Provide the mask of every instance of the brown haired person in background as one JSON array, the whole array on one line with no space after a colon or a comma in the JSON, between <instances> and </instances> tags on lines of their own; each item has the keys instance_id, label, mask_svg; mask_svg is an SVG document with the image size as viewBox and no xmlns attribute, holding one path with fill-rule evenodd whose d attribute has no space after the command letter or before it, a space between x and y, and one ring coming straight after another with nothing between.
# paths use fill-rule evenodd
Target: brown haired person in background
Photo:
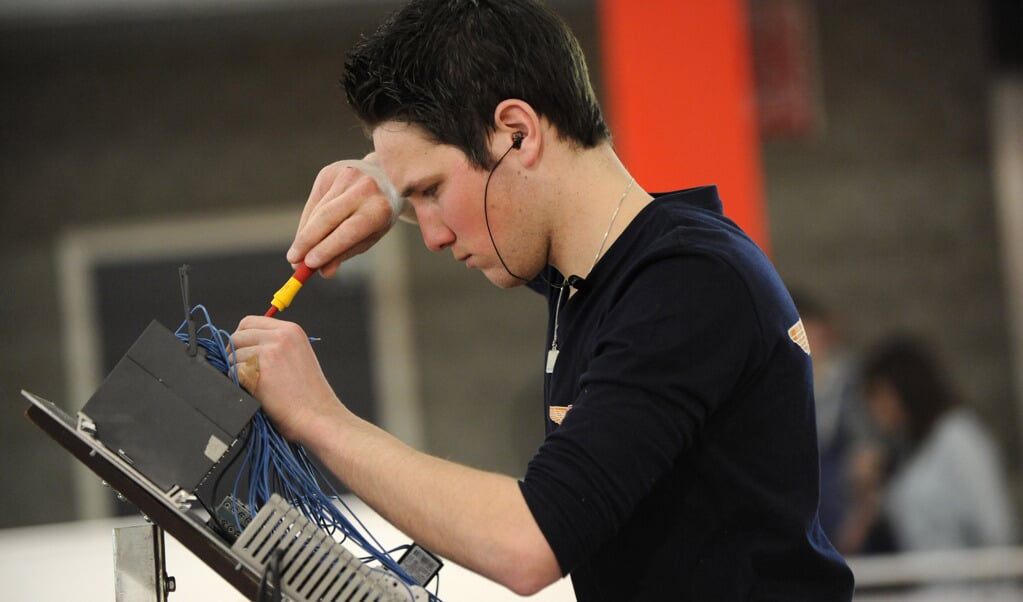
<instances>
[{"instance_id":1,"label":"brown haired person in background","mask_svg":"<svg viewBox=\"0 0 1023 602\"><path fill-rule=\"evenodd\" d=\"M855 531L861 538L882 524L890 530L896 552L1006 545L1015 542L1015 521L996 443L948 380L933 348L919 337L904 335L892 337L876 345L864 358L863 379L868 407L875 425L889 442L884 451L875 448L862 451L858 472L865 506L860 524L846 534L851 538L839 545L849 551L856 551Z\"/></svg>"}]
</instances>

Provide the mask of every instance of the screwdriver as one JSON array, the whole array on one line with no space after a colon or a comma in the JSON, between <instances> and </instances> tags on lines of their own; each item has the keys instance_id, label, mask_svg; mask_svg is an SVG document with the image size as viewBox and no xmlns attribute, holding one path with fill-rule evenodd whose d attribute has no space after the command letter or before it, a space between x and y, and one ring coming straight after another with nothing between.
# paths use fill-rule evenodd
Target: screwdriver
<instances>
[{"instance_id":1,"label":"screwdriver","mask_svg":"<svg viewBox=\"0 0 1023 602\"><path fill-rule=\"evenodd\" d=\"M303 285L314 271L303 262L296 269L294 273L289 279L273 296L270 307L265 314L266 317L273 317L278 311L282 311L290 305L298 291Z\"/></svg>"}]
</instances>

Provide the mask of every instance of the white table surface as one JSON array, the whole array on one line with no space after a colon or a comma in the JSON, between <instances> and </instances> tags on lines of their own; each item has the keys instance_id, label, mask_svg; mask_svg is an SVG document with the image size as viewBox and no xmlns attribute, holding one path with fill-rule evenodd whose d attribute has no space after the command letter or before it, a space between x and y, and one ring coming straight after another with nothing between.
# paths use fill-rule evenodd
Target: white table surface
<instances>
[{"instance_id":1,"label":"white table surface","mask_svg":"<svg viewBox=\"0 0 1023 602\"><path fill-rule=\"evenodd\" d=\"M112 534L113 528L145 523L140 516L0 530L0 598L7 602L73 601L78 602L114 602L114 590ZM176 579L177 590L169 596L170 602L232 602L246 600L243 596L172 537L166 536L167 573ZM447 561L440 573L440 598L446 602L480 601L499 602L524 599L500 586ZM388 548L408 543L408 539L357 500L349 499L348 503L377 539ZM570 581L563 580L528 599L546 602L569 602L574 600Z\"/></svg>"}]
</instances>

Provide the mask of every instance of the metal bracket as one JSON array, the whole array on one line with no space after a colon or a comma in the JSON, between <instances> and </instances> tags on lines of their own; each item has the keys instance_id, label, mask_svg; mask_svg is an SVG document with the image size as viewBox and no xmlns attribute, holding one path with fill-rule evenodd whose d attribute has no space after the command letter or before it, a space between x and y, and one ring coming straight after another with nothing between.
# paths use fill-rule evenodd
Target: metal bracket
<instances>
[{"instance_id":1,"label":"metal bracket","mask_svg":"<svg viewBox=\"0 0 1023 602\"><path fill-rule=\"evenodd\" d=\"M168 499L182 511L188 510L197 499L195 495L175 485L166 494Z\"/></svg>"},{"instance_id":2,"label":"metal bracket","mask_svg":"<svg viewBox=\"0 0 1023 602\"><path fill-rule=\"evenodd\" d=\"M77 422L76 427L78 431L91 437L95 437L97 430L96 426L93 420L80 411L77 416Z\"/></svg>"},{"instance_id":3,"label":"metal bracket","mask_svg":"<svg viewBox=\"0 0 1023 602\"><path fill-rule=\"evenodd\" d=\"M115 570L115 602L167 602L167 595L176 590L176 580L166 574L164 538L163 530L158 525L148 524L113 529L114 566Z\"/></svg>"}]
</instances>

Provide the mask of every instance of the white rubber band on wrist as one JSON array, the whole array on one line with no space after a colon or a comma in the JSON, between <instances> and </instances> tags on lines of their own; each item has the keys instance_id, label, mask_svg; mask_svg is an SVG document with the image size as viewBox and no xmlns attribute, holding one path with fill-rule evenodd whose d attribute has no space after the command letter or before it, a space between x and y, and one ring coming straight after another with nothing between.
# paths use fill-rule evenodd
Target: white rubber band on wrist
<instances>
[{"instance_id":1,"label":"white rubber band on wrist","mask_svg":"<svg viewBox=\"0 0 1023 602\"><path fill-rule=\"evenodd\" d=\"M393 184L378 164L370 160L364 159L341 160L340 165L355 168L374 179L380 191L387 199L391 206L390 226L394 225L399 219L404 217L408 219L407 213L413 216L412 221L414 222L414 215L406 199L399 195Z\"/></svg>"}]
</instances>

